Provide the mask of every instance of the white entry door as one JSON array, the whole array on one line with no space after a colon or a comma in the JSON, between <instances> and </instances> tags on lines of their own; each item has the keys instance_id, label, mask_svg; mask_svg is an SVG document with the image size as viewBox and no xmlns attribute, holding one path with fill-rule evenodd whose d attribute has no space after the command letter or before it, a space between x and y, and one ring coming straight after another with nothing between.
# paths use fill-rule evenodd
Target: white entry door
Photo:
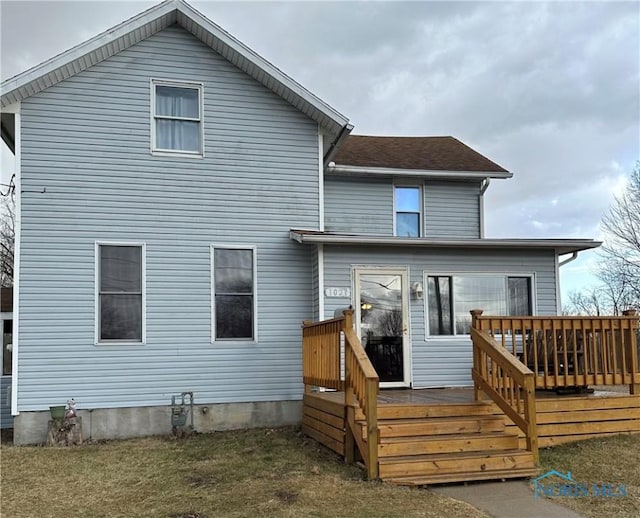
<instances>
[{"instance_id":1,"label":"white entry door","mask_svg":"<svg viewBox=\"0 0 640 518\"><path fill-rule=\"evenodd\" d=\"M362 268L356 268L354 278L355 310L357 333L379 377L382 387L410 387L410 374L411 370L408 307L408 277L406 269Z\"/></svg>"}]
</instances>

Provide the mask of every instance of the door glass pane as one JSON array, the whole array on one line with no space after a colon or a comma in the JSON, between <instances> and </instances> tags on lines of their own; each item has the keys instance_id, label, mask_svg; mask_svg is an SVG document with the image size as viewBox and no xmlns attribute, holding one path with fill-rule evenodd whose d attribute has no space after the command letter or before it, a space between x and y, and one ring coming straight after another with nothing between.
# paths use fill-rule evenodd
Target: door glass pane
<instances>
[{"instance_id":1,"label":"door glass pane","mask_svg":"<svg viewBox=\"0 0 640 518\"><path fill-rule=\"evenodd\" d=\"M402 300L403 292L402 279L401 275L363 274L359 276L360 281L360 322L361 340L367 354L377 372L381 382L404 382L403 333L403 325Z\"/></svg>"}]
</instances>

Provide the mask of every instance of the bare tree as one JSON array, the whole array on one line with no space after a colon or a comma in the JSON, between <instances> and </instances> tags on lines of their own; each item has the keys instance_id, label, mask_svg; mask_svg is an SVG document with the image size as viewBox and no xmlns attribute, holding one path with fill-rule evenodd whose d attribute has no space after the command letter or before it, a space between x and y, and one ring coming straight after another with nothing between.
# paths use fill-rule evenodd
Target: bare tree
<instances>
[{"instance_id":1,"label":"bare tree","mask_svg":"<svg viewBox=\"0 0 640 518\"><path fill-rule=\"evenodd\" d=\"M608 213L603 219L603 228L606 233L606 245L603 250L603 259L598 276L602 282L612 306L616 314L629 307L640 307L640 161L638 161L631 175L625 190L620 196L616 197Z\"/></svg>"},{"instance_id":2,"label":"bare tree","mask_svg":"<svg viewBox=\"0 0 640 518\"><path fill-rule=\"evenodd\" d=\"M608 306L603 295L603 291L602 287L595 287L580 291L574 291L569 294L569 304L563 309L563 313L569 315L599 316L603 314L609 314Z\"/></svg>"},{"instance_id":3,"label":"bare tree","mask_svg":"<svg viewBox=\"0 0 640 518\"><path fill-rule=\"evenodd\" d=\"M0 286L5 287L13 286L14 272L15 233L15 201L10 192L8 195L1 198L0 215Z\"/></svg>"}]
</instances>

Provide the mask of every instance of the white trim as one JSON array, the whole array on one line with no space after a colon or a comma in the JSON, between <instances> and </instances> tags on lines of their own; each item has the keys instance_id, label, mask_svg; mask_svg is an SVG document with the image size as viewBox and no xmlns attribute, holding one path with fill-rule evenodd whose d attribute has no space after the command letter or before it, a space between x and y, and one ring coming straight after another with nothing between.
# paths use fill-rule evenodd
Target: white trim
<instances>
[{"instance_id":1,"label":"white trim","mask_svg":"<svg viewBox=\"0 0 640 518\"><path fill-rule=\"evenodd\" d=\"M560 281L560 272L559 257L557 253L554 257L555 284L556 302L556 311L558 315L562 315L562 303Z\"/></svg>"},{"instance_id":2,"label":"white trim","mask_svg":"<svg viewBox=\"0 0 640 518\"><path fill-rule=\"evenodd\" d=\"M94 242L94 345L102 347L135 346L146 345L146 243L138 241L114 241L98 240ZM101 341L99 336L100 330L99 324L100 316L99 300L100 284L100 246L128 246L141 248L141 301L142 307L141 320L142 330L141 341L115 340L109 340Z\"/></svg>"},{"instance_id":3,"label":"white trim","mask_svg":"<svg viewBox=\"0 0 640 518\"><path fill-rule=\"evenodd\" d=\"M360 327L361 309L359 301L360 295L360 275L365 274L378 274L399 275L401 278L401 303L403 315L403 376L404 380L401 382L380 382L380 387L387 388L410 387L412 383L412 351L410 297L409 287L410 271L408 266L361 265L351 265L352 292L352 302L354 309L354 320L357 335L361 340L361 331Z\"/></svg>"},{"instance_id":4,"label":"white trim","mask_svg":"<svg viewBox=\"0 0 640 518\"><path fill-rule=\"evenodd\" d=\"M536 272L496 272L484 271L480 272L476 271L451 271L447 272L423 270L423 283L424 289L423 304L425 337L425 341L438 340L454 340L463 337L469 337L469 334L456 334L455 319L455 290L452 281L451 290L451 300L453 319L453 334L449 335L431 335L429 325L428 294L428 277L448 277L452 279L455 277L495 277L504 279L505 287L505 293L508 293L508 278L513 277L530 278L530 300L532 313L532 317L538 314L537 305L537 277Z\"/></svg>"},{"instance_id":5,"label":"white trim","mask_svg":"<svg viewBox=\"0 0 640 518\"><path fill-rule=\"evenodd\" d=\"M210 282L211 304L210 308L211 312L211 343L253 344L258 344L258 311L257 252L257 245L250 245L219 243L212 243L210 246ZM215 304L215 249L252 250L253 274L253 338L249 339L245 338L240 338L236 339L226 338L216 339Z\"/></svg>"},{"instance_id":6,"label":"white trim","mask_svg":"<svg viewBox=\"0 0 640 518\"><path fill-rule=\"evenodd\" d=\"M18 404L18 385L19 375L18 364L19 342L19 312L20 306L19 302L20 286L21 244L21 208L22 204L21 200L22 194L21 169L21 118L20 109L15 112L14 121L15 152L14 157L15 176L14 180L15 190L15 238L13 302L13 326L12 375L11 402L11 412L13 416L19 415Z\"/></svg>"},{"instance_id":7,"label":"white trim","mask_svg":"<svg viewBox=\"0 0 640 518\"><path fill-rule=\"evenodd\" d=\"M432 247L437 248L482 248L541 249L552 249L561 254L596 248L600 246L602 242L584 239L522 239L518 238L508 239L479 239L475 238L459 239L417 238L406 238L391 236L338 234L330 233L320 233L312 230L290 229L290 239L306 244L315 244L320 243L333 244L375 245Z\"/></svg>"},{"instance_id":8,"label":"white trim","mask_svg":"<svg viewBox=\"0 0 640 518\"><path fill-rule=\"evenodd\" d=\"M513 176L511 172L489 171L462 171L440 170L430 170L410 169L344 165L336 164L327 168L327 172L332 175L375 176L423 177L425 178L468 179L474 179L497 178L507 179Z\"/></svg>"},{"instance_id":9,"label":"white trim","mask_svg":"<svg viewBox=\"0 0 640 518\"><path fill-rule=\"evenodd\" d=\"M397 222L396 199L396 188L414 188L418 189L419 196L418 211L419 218L418 225L418 229L419 233L418 238L424 237L426 233L424 213L425 213L425 208L424 204L425 200L424 193L424 183L402 183L404 182L397 183L394 181L392 185L393 191L393 198L392 202L393 210L393 237L403 237L401 236L397 236Z\"/></svg>"},{"instance_id":10,"label":"white trim","mask_svg":"<svg viewBox=\"0 0 640 518\"><path fill-rule=\"evenodd\" d=\"M165 156L193 158L204 158L205 154L204 143L204 86L202 82L186 81L180 81L150 78L150 151L153 156ZM193 89L198 91L199 118L175 117L160 117L167 119L183 120L195 122L199 122L200 148L200 152L193 152L182 150L175 150L159 148L156 147L156 86L165 86L175 88Z\"/></svg>"},{"instance_id":11,"label":"white trim","mask_svg":"<svg viewBox=\"0 0 640 518\"><path fill-rule=\"evenodd\" d=\"M320 231L324 231L325 227L324 188L324 161L323 140L323 136L318 125L318 160L319 202L319 225L318 227Z\"/></svg>"},{"instance_id":12,"label":"white trim","mask_svg":"<svg viewBox=\"0 0 640 518\"><path fill-rule=\"evenodd\" d=\"M317 249L318 277L318 291L319 295L318 312L319 320L324 320L325 316L325 305L324 282L324 245L319 244Z\"/></svg>"},{"instance_id":13,"label":"white trim","mask_svg":"<svg viewBox=\"0 0 640 518\"><path fill-rule=\"evenodd\" d=\"M2 113L8 113L19 114L20 112L21 103L19 101L4 107L2 107Z\"/></svg>"}]
</instances>

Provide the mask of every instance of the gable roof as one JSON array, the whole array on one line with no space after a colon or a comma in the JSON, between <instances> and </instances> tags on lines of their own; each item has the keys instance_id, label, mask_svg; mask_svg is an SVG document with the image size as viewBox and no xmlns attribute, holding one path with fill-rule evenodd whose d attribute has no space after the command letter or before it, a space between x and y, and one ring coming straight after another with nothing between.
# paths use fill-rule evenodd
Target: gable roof
<instances>
[{"instance_id":1,"label":"gable roof","mask_svg":"<svg viewBox=\"0 0 640 518\"><path fill-rule=\"evenodd\" d=\"M486 173L499 173L489 176L502 177L512 176L508 171L455 138L449 136L427 137L400 137L349 135L333 159L337 168L343 167L397 169L411 170Z\"/></svg>"},{"instance_id":2,"label":"gable roof","mask_svg":"<svg viewBox=\"0 0 640 518\"><path fill-rule=\"evenodd\" d=\"M32 68L5 81L0 85L1 105L5 107L35 94L100 62L174 24L178 24L205 44L316 122L335 140L346 127L349 132L348 119L221 28L182 0L168 0Z\"/></svg>"}]
</instances>

